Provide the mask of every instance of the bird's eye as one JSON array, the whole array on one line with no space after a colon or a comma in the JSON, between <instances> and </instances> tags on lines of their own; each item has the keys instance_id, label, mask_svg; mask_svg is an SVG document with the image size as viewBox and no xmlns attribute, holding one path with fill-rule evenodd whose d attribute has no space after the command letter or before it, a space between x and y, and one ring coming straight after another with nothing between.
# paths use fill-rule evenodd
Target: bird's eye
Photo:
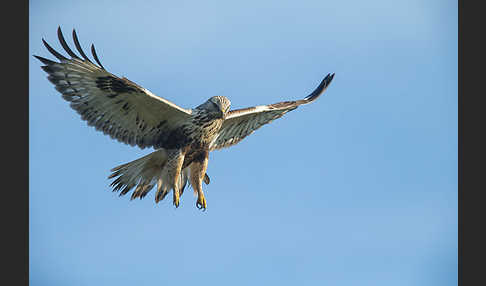
<instances>
[{"instance_id":1,"label":"bird's eye","mask_svg":"<svg viewBox=\"0 0 486 286\"><path fill-rule=\"evenodd\" d=\"M216 108L217 109L219 110L220 108L215 102L211 101L210 101Z\"/></svg>"}]
</instances>

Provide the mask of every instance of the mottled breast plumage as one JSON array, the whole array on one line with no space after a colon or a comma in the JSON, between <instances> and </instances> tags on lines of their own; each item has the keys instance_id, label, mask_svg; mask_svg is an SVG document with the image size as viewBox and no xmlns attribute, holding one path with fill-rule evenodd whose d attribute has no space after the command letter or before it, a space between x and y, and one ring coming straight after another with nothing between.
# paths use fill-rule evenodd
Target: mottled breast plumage
<instances>
[{"instance_id":1,"label":"mottled breast plumage","mask_svg":"<svg viewBox=\"0 0 486 286\"><path fill-rule=\"evenodd\" d=\"M223 122L223 117L219 115L204 109L200 109L194 111L190 126L192 126L190 136L195 141L200 141L199 143L203 146L208 148L210 143L214 138L221 127Z\"/></svg>"}]
</instances>

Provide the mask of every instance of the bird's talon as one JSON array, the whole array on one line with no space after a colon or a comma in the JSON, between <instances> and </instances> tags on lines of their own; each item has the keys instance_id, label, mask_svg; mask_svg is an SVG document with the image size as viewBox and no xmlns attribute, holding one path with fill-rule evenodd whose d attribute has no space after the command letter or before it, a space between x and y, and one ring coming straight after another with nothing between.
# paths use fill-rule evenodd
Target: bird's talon
<instances>
[{"instance_id":1,"label":"bird's talon","mask_svg":"<svg viewBox=\"0 0 486 286\"><path fill-rule=\"evenodd\" d=\"M198 197L198 199L196 203L196 207L201 210L205 211L207 206L206 201L204 197Z\"/></svg>"}]
</instances>

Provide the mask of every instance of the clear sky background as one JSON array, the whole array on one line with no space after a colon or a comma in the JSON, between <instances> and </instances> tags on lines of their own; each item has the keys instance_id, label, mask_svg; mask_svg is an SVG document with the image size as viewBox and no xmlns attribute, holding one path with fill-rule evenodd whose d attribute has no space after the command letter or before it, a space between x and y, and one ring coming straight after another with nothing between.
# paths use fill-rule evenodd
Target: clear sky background
<instances>
[{"instance_id":1,"label":"clear sky background","mask_svg":"<svg viewBox=\"0 0 486 286\"><path fill-rule=\"evenodd\" d=\"M335 285L428 285L457 285L457 2L440 0L299 1L140 1L30 1L30 121L30 285ZM61 51L55 30L60 24L68 42L73 47L71 33L74 27L86 52L93 42L103 65L113 74L124 76L182 107L193 108L216 94L229 97L234 109L302 98L312 91L327 73L337 73L329 89L314 103L301 107L255 132L236 146L211 153L208 170L212 182L204 188L209 207L205 213L197 209L192 191L186 191L177 210L169 198L155 205L153 189L145 199L132 201L109 191L109 169L152 152L120 143L88 126L52 86L33 54L54 59L42 45L42 38Z\"/></svg>"}]
</instances>

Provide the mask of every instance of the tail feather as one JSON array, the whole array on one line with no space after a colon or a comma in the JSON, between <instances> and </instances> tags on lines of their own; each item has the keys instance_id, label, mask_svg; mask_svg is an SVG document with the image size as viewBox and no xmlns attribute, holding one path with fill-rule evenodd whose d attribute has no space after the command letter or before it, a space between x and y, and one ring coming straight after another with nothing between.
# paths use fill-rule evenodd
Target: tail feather
<instances>
[{"instance_id":1,"label":"tail feather","mask_svg":"<svg viewBox=\"0 0 486 286\"><path fill-rule=\"evenodd\" d=\"M157 191L155 195L155 202L157 203L165 198L165 197L169 192L170 191L168 183L165 182L167 182L167 178L165 181L163 178L163 173L159 178L157 182Z\"/></svg>"},{"instance_id":2,"label":"tail feather","mask_svg":"<svg viewBox=\"0 0 486 286\"><path fill-rule=\"evenodd\" d=\"M179 186L181 186L180 193L180 195L182 195L186 186L190 187L189 174L189 168L186 167L186 168L182 170L180 178Z\"/></svg>"},{"instance_id":3,"label":"tail feather","mask_svg":"<svg viewBox=\"0 0 486 286\"><path fill-rule=\"evenodd\" d=\"M145 181L141 183L140 183L134 191L130 199L132 200L138 197L142 198L155 186L152 184L150 184L150 182Z\"/></svg>"},{"instance_id":4,"label":"tail feather","mask_svg":"<svg viewBox=\"0 0 486 286\"><path fill-rule=\"evenodd\" d=\"M131 189L137 186L131 197L132 200L138 197L143 198L152 188L161 175L161 171L167 159L167 154L162 148L143 157L128 163L123 164L111 169L112 174L107 178L112 179L117 177L110 185L115 193L121 189L120 196L127 194Z\"/></svg>"}]
</instances>

